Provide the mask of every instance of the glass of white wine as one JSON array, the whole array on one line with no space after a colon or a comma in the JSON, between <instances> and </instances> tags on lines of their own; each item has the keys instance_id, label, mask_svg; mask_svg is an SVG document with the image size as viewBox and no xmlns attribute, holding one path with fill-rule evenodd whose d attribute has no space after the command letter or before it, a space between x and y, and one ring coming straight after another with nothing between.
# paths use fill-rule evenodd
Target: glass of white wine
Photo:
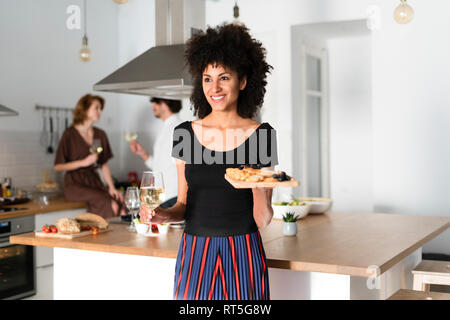
<instances>
[{"instance_id":1,"label":"glass of white wine","mask_svg":"<svg viewBox=\"0 0 450 320\"><path fill-rule=\"evenodd\" d=\"M125 133L125 138L127 142L135 141L136 140L138 136L137 132L134 132L130 131Z\"/></svg>"},{"instance_id":2,"label":"glass of white wine","mask_svg":"<svg viewBox=\"0 0 450 320\"><path fill-rule=\"evenodd\" d=\"M165 190L162 172L152 171L145 171L142 176L140 190L140 198L141 204L145 205L149 211L152 211L158 207L165 199ZM151 228L151 220L149 219L148 221L143 222L150 224L148 233L152 233Z\"/></svg>"},{"instance_id":3,"label":"glass of white wine","mask_svg":"<svg viewBox=\"0 0 450 320\"><path fill-rule=\"evenodd\" d=\"M89 150L91 154L100 154L103 150L102 146L101 141L100 139L93 139L93 141L92 145L91 145ZM97 164L95 164L94 167L97 167Z\"/></svg>"}]
</instances>

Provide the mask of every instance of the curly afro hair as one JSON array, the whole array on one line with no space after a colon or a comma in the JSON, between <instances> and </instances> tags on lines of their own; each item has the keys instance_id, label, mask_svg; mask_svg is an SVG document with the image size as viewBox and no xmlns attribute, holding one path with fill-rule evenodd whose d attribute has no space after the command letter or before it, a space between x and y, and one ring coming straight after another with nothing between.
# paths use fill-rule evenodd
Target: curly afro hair
<instances>
[{"instance_id":1,"label":"curly afro hair","mask_svg":"<svg viewBox=\"0 0 450 320\"><path fill-rule=\"evenodd\" d=\"M209 64L218 65L229 68L236 71L240 81L245 75L247 78L247 83L245 89L240 92L238 100L238 107L237 111L240 116L244 118L253 118L256 114L257 110L262 106L264 99L267 73L274 68L265 61L266 51L260 42L252 38L247 27L233 24L224 24L213 28L209 27L205 32L201 31L192 36L187 42L185 56L189 71L193 79L194 87L190 100L194 108L194 114L201 119L207 116L212 110L203 92L202 83L202 76L205 69Z\"/></svg>"}]
</instances>

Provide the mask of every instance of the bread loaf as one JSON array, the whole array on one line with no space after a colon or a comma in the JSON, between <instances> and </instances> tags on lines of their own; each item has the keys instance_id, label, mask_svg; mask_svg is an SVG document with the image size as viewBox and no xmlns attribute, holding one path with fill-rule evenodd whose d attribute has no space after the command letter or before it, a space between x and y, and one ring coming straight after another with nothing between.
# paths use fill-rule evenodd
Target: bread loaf
<instances>
[{"instance_id":1,"label":"bread loaf","mask_svg":"<svg viewBox=\"0 0 450 320\"><path fill-rule=\"evenodd\" d=\"M62 218L56 221L56 226L58 230L58 232L65 234L70 234L77 233L81 232L80 225L76 220L69 218Z\"/></svg>"},{"instance_id":2,"label":"bread loaf","mask_svg":"<svg viewBox=\"0 0 450 320\"><path fill-rule=\"evenodd\" d=\"M108 228L108 222L102 217L98 215L90 213L85 213L76 217L76 220L82 227L90 225L90 226L94 225L100 229L104 229Z\"/></svg>"}]
</instances>

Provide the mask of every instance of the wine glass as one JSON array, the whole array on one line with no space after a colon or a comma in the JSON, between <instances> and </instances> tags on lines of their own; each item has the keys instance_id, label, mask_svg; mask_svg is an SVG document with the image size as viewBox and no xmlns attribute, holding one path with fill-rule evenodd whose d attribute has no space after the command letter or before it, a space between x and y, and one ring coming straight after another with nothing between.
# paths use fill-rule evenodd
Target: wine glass
<instances>
[{"instance_id":1,"label":"wine glass","mask_svg":"<svg viewBox=\"0 0 450 320\"><path fill-rule=\"evenodd\" d=\"M131 222L127 229L128 231L132 232L136 231L135 225L133 220L137 218L139 211L140 204L139 193L139 189L136 187L128 187L125 193L124 201L129 213L131 216Z\"/></svg>"},{"instance_id":2,"label":"wine glass","mask_svg":"<svg viewBox=\"0 0 450 320\"><path fill-rule=\"evenodd\" d=\"M127 142L130 142L136 140L138 136L137 132L133 131L127 131L125 134L125 138Z\"/></svg>"},{"instance_id":3,"label":"wine glass","mask_svg":"<svg viewBox=\"0 0 450 320\"><path fill-rule=\"evenodd\" d=\"M101 141L100 139L93 139L93 142L89 149L90 153L93 154L100 154L103 150L102 146ZM97 163L96 164L95 162L94 167L97 167Z\"/></svg>"},{"instance_id":4,"label":"wine glass","mask_svg":"<svg viewBox=\"0 0 450 320\"><path fill-rule=\"evenodd\" d=\"M165 190L162 172L152 171L145 171L142 176L140 190L140 199L141 203L147 207L149 211L152 211L160 205L165 199ZM149 229L149 233L151 233L151 218L147 221L142 221L150 225Z\"/></svg>"},{"instance_id":5,"label":"wine glass","mask_svg":"<svg viewBox=\"0 0 450 320\"><path fill-rule=\"evenodd\" d=\"M93 142L90 148L90 153L93 154L100 154L103 150L102 146L101 141L100 139L93 139Z\"/></svg>"}]
</instances>

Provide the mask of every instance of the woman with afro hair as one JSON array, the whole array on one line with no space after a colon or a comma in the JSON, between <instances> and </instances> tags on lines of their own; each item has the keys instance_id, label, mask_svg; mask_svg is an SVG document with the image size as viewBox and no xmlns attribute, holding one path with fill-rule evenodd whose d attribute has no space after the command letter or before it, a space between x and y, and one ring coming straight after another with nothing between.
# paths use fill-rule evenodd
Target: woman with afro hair
<instances>
[{"instance_id":1,"label":"woman with afro hair","mask_svg":"<svg viewBox=\"0 0 450 320\"><path fill-rule=\"evenodd\" d=\"M272 67L265 62L265 51L260 42L252 38L245 26L226 24L196 34L188 40L185 56L194 84L191 100L197 120L183 122L174 129L172 156L176 159L178 178L178 199L176 204L168 209L159 207L151 211L142 206L140 213L145 222L151 219L153 223L185 221L185 228L180 244L176 263L173 299L228 299L237 300L270 299L267 263L261 237L258 229L269 225L273 215L271 204L272 188L235 189L224 177L227 168L258 167L273 167L278 164L277 153L276 132L267 122L261 123L253 120L263 103L267 75Z\"/></svg>"}]
</instances>

